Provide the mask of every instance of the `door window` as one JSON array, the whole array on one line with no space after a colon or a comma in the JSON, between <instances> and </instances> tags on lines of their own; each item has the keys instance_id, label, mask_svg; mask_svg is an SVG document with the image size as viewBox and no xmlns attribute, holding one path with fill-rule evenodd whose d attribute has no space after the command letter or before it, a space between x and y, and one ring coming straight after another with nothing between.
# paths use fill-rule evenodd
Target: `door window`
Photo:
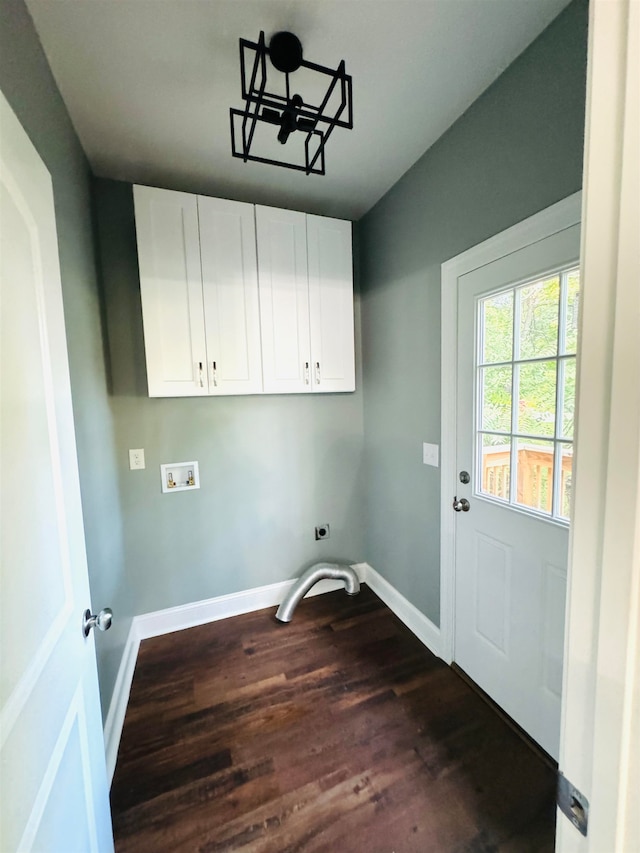
<instances>
[{"instance_id":1,"label":"door window","mask_svg":"<svg viewBox=\"0 0 640 853\"><path fill-rule=\"evenodd\" d=\"M475 489L476 495L565 522L569 520L572 479L574 409L579 293L579 268L572 267L556 271L539 279L516 284L478 299L476 305L476 325L477 329L475 414L477 463Z\"/></svg>"}]
</instances>

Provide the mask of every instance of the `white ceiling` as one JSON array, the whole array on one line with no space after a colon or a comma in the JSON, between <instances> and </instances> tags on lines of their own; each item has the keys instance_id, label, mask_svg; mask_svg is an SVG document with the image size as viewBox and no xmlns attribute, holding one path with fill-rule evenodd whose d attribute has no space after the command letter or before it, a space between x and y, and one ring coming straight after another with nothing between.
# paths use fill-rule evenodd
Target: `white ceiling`
<instances>
[{"instance_id":1,"label":"white ceiling","mask_svg":"<svg viewBox=\"0 0 640 853\"><path fill-rule=\"evenodd\" d=\"M467 108L567 4L568 0L26 0L53 72L95 175L355 219L364 214ZM326 146L326 176L311 176L268 165L244 162L231 156L229 107L241 107L238 38L257 41L261 29L268 39L277 30L291 30L301 39L306 60L333 67L343 58L353 79L354 130L336 129Z\"/></svg>"}]
</instances>

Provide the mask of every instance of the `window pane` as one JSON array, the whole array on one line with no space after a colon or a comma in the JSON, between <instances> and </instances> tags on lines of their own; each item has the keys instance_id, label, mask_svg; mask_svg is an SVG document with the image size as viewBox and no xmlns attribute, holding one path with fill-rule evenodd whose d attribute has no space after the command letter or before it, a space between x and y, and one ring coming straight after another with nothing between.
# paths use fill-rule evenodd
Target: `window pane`
<instances>
[{"instance_id":1,"label":"window pane","mask_svg":"<svg viewBox=\"0 0 640 853\"><path fill-rule=\"evenodd\" d=\"M558 505L558 512L561 518L569 519L571 506L572 482L573 445L564 443L561 447L562 468L559 500Z\"/></svg>"},{"instance_id":2,"label":"window pane","mask_svg":"<svg viewBox=\"0 0 640 853\"><path fill-rule=\"evenodd\" d=\"M481 337L482 344L481 361L487 363L510 361L512 357L514 291L510 290L481 300L480 307Z\"/></svg>"},{"instance_id":3,"label":"window pane","mask_svg":"<svg viewBox=\"0 0 640 853\"><path fill-rule=\"evenodd\" d=\"M520 304L519 345L519 357L524 359L555 355L557 350L560 280L559 275L555 276L518 289Z\"/></svg>"},{"instance_id":4,"label":"window pane","mask_svg":"<svg viewBox=\"0 0 640 853\"><path fill-rule=\"evenodd\" d=\"M517 367L518 373L518 392L517 432L529 435L544 436L553 436L555 431L556 377L556 360L521 364Z\"/></svg>"},{"instance_id":5,"label":"window pane","mask_svg":"<svg viewBox=\"0 0 640 853\"><path fill-rule=\"evenodd\" d=\"M569 439L573 439L574 421L575 395L576 373L576 360L574 358L564 360L563 367L564 378L563 387L562 432L562 436Z\"/></svg>"},{"instance_id":6,"label":"window pane","mask_svg":"<svg viewBox=\"0 0 640 853\"><path fill-rule=\"evenodd\" d=\"M511 366L481 368L479 374L480 386L478 398L482 400L482 410L481 429L491 431L511 432L512 370Z\"/></svg>"},{"instance_id":7,"label":"window pane","mask_svg":"<svg viewBox=\"0 0 640 853\"><path fill-rule=\"evenodd\" d=\"M578 269L569 272L567 276L567 286L566 295L567 303L566 308L565 339L565 353L575 353L577 346L578 319L579 305L580 275Z\"/></svg>"},{"instance_id":8,"label":"window pane","mask_svg":"<svg viewBox=\"0 0 640 853\"><path fill-rule=\"evenodd\" d=\"M517 481L517 497L516 502L521 505L551 514L552 510L554 455L554 445L552 441L540 441L524 439L516 439Z\"/></svg>"},{"instance_id":9,"label":"window pane","mask_svg":"<svg viewBox=\"0 0 640 853\"><path fill-rule=\"evenodd\" d=\"M509 289L477 300L478 338L475 414L477 441L477 462L474 486L476 493L559 519L568 520L571 500L571 478L574 426L579 285L579 268L551 274L527 285L514 285Z\"/></svg>"},{"instance_id":10,"label":"window pane","mask_svg":"<svg viewBox=\"0 0 640 853\"><path fill-rule=\"evenodd\" d=\"M479 435L480 484L479 492L509 501L510 487L510 464L511 438L507 436L491 435Z\"/></svg>"}]
</instances>

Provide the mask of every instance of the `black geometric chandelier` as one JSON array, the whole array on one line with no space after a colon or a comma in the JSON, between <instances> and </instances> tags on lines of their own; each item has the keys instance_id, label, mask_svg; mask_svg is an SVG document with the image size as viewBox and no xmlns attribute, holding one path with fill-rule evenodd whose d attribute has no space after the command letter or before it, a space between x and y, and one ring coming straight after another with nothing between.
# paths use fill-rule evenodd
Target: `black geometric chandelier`
<instances>
[{"instance_id":1,"label":"black geometric chandelier","mask_svg":"<svg viewBox=\"0 0 640 853\"><path fill-rule=\"evenodd\" d=\"M345 64L343 59L335 70L303 59L301 42L290 32L279 32L272 37L267 48L264 32L261 32L257 44L240 38L240 55L242 94L245 110L230 108L232 155L246 161L255 161L320 175L325 175L325 146L335 127L352 129L352 77L345 72Z\"/></svg>"}]
</instances>

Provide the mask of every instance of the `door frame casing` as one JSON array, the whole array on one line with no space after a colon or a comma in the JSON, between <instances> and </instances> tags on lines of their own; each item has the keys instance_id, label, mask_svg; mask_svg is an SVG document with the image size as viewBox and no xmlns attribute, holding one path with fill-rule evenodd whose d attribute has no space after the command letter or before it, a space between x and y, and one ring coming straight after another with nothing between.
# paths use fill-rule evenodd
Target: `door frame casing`
<instances>
[{"instance_id":1,"label":"door frame casing","mask_svg":"<svg viewBox=\"0 0 640 853\"><path fill-rule=\"evenodd\" d=\"M560 769L590 802L588 836L584 837L561 815L557 820L556 853L599 853L603 851L640 851L640 817L637 806L640 787L640 337L637 332L640 309L638 235L640 228L640 2L636 0L591 0L589 7L589 32L581 269L584 297L581 301L576 410L576 472L570 556L560 752Z\"/></svg>"},{"instance_id":2,"label":"door frame casing","mask_svg":"<svg viewBox=\"0 0 640 853\"><path fill-rule=\"evenodd\" d=\"M451 506L457 487L456 450L457 410L457 349L458 279L464 275L579 223L581 219L582 195L579 191L445 262L441 268L441 513L440 530L441 548L440 571L440 624L442 657L449 665L454 659L455 605L455 531L455 517Z\"/></svg>"}]
</instances>

